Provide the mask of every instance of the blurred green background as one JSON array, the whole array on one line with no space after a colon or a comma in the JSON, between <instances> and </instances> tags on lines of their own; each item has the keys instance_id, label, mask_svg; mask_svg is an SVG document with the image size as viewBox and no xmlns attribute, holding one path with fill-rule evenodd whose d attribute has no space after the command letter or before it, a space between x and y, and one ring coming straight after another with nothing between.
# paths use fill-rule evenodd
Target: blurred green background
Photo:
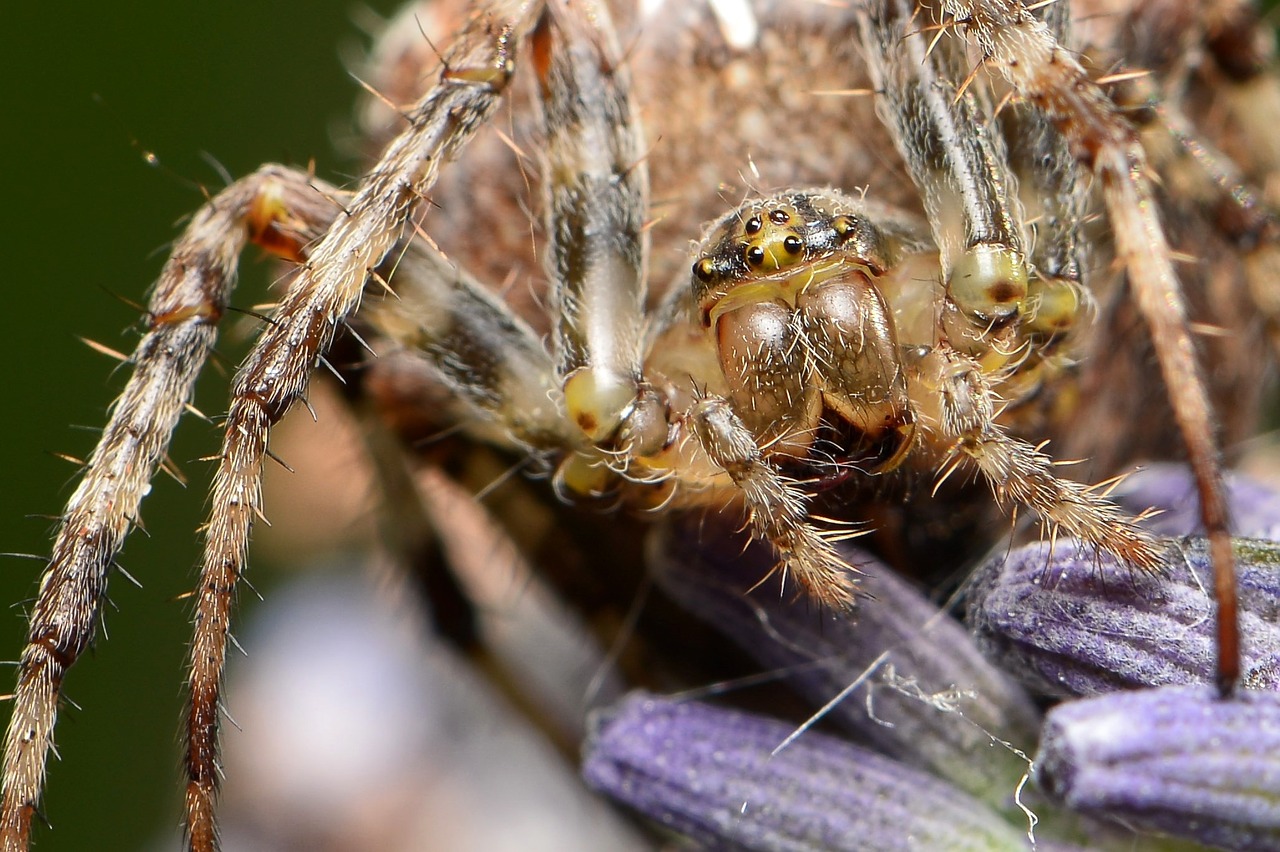
<instances>
[{"instance_id":1,"label":"blurred green background","mask_svg":"<svg viewBox=\"0 0 1280 852\"><path fill-rule=\"evenodd\" d=\"M304 165L314 157L319 175L339 181L357 165L335 153L335 140L347 133L358 88L346 70L368 44L356 21L395 10L396 0L325 0L309 3L165 3L143 2L63 4L7 3L0 33L0 92L5 199L0 241L6 263L0 360L6 368L0 460L0 551L46 553L50 520L26 516L58 513L70 490L75 467L49 453L88 454L98 427L123 376L112 374L113 363L76 341L82 335L128 351L134 346L136 313L110 293L141 301L180 218L202 202L196 184L220 187L219 173L200 156L205 151L238 177L268 159ZM192 585L209 466L193 460L216 451L216 429L187 418L171 454L193 482L186 490L162 476L142 513L151 537L132 535L121 561L144 585L141 590L116 577L105 622L109 634L68 677L67 695L80 709L64 704L56 736L62 760L52 760L45 811L53 827L37 829L38 850L141 849L177 824L182 666L188 632L188 604L173 599ZM5 557L0 563L0 659L14 659L22 644L25 604L34 592L40 563ZM223 410L226 379L213 372L202 381L197 403L209 413ZM237 305L262 301L266 267L251 257ZM257 560L252 579L260 589L271 586L272 568ZM147 166L142 151L155 152L164 168ZM12 674L0 670L0 692L10 690ZM243 351L235 346L225 352L233 364ZM257 602L246 593L242 611Z\"/></svg>"}]
</instances>

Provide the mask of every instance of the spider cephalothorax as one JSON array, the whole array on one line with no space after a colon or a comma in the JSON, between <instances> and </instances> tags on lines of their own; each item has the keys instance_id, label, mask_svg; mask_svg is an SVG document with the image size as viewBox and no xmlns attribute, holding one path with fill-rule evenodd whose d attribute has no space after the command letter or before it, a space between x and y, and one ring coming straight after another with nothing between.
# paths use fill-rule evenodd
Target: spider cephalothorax
<instances>
[{"instance_id":1,"label":"spider cephalothorax","mask_svg":"<svg viewBox=\"0 0 1280 852\"><path fill-rule=\"evenodd\" d=\"M1114 443L1082 424L1136 399L1111 383L1106 351L1132 300L1167 386L1173 425L1157 431L1183 436L1198 482L1221 598L1219 684L1229 693L1238 666L1230 553L1211 414L1159 205L1182 235L1202 231L1213 270L1188 273L1212 322L1233 323L1207 288L1266 296L1275 267L1270 213L1254 189L1275 167L1261 139L1240 142L1237 165L1191 120L1220 109L1244 138L1260 127L1218 89L1274 86L1268 54L1245 61L1227 49L1257 35L1257 19L1245 4L1202 1L1203 18L1178 18L1196 63L1136 48L1168 3L1136 3L1087 21L1081 43L1108 62L1152 63L1163 90L1140 134L1111 95L1070 49L1070 4L986 0L652 4L614 9L629 39L619 40L605 5L564 0L499 0L426 7L383 42L381 89L398 116L370 115L371 135L387 144L377 164L350 191L271 165L223 190L195 215L157 282L131 379L67 509L32 616L7 743L0 829L7 849L24 848L40 793L62 676L89 643L108 574L226 310L239 252L252 241L297 264L297 272L235 380L212 495L191 656L187 820L192 848L213 849L219 701L233 592L244 571L271 429L305 394L311 374L340 336L378 355L345 371L368 378L394 363L448 393L451 403L428 419L517 456L550 460L558 495L576 500L616 495L633 509L727 512L773 552L775 569L836 612L853 607L859 580L834 543L893 503L864 499L817 516L814 494L840 485L862 494L963 470L1008 511L1031 510L1055 536L1061 531L1145 571L1159 570L1167 547L1090 487L1063 476L1044 444L1060 434L1097 459ZM545 282L546 320L494 294L506 275ZM1255 390L1246 357L1227 352L1214 372L1217 398ZM505 101L510 135L487 125ZM384 415L407 401L372 391ZM531 253L525 205L539 210ZM897 539L919 537L907 512ZM1104 460L1099 479L1131 458ZM431 66L426 94L411 90ZM649 281L667 291L649 305ZM1249 423L1250 404L1231 423Z\"/></svg>"}]
</instances>

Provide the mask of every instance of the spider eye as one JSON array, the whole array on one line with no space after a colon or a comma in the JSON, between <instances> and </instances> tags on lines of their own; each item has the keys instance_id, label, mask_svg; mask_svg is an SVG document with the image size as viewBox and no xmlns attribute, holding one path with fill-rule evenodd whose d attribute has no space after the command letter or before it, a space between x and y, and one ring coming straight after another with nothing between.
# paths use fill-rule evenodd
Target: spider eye
<instances>
[{"instance_id":1,"label":"spider eye","mask_svg":"<svg viewBox=\"0 0 1280 852\"><path fill-rule=\"evenodd\" d=\"M763 226L763 222L759 215L752 215L746 222L744 227L746 235L753 235L759 232Z\"/></svg>"},{"instance_id":2,"label":"spider eye","mask_svg":"<svg viewBox=\"0 0 1280 852\"><path fill-rule=\"evenodd\" d=\"M787 211L780 209L775 209L769 212L769 218L774 224L781 225L785 225L790 221L791 217Z\"/></svg>"},{"instance_id":3,"label":"spider eye","mask_svg":"<svg viewBox=\"0 0 1280 852\"><path fill-rule=\"evenodd\" d=\"M835 217L832 221L832 227L838 237L844 238L850 235L854 229L854 225L853 220L848 216L843 215Z\"/></svg>"},{"instance_id":4,"label":"spider eye","mask_svg":"<svg viewBox=\"0 0 1280 852\"><path fill-rule=\"evenodd\" d=\"M783 239L783 247L786 252L792 255L799 255L803 248L803 243L799 237L793 235L789 235Z\"/></svg>"},{"instance_id":5,"label":"spider eye","mask_svg":"<svg viewBox=\"0 0 1280 852\"><path fill-rule=\"evenodd\" d=\"M708 257L703 257L696 262L693 266L693 273L699 280L705 283L711 281L714 277L714 263L712 259Z\"/></svg>"},{"instance_id":6,"label":"spider eye","mask_svg":"<svg viewBox=\"0 0 1280 852\"><path fill-rule=\"evenodd\" d=\"M744 260L749 267L755 268L761 266L765 259L765 251L760 245L751 245L746 248L744 255Z\"/></svg>"}]
</instances>

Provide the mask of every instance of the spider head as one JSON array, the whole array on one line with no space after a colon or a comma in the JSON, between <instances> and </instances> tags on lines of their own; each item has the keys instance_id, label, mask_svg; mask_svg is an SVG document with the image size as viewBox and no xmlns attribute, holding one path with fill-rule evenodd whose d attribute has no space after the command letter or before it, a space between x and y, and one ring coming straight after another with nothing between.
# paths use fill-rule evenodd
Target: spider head
<instances>
[{"instance_id":1,"label":"spider head","mask_svg":"<svg viewBox=\"0 0 1280 852\"><path fill-rule=\"evenodd\" d=\"M821 195L805 192L766 198L723 217L711 227L692 268L692 284L703 327L710 329L719 316L744 304L780 299L794 307L798 293L817 283L848 271L851 263L861 266L873 277L889 266L883 234L865 218L834 203L829 193Z\"/></svg>"}]
</instances>

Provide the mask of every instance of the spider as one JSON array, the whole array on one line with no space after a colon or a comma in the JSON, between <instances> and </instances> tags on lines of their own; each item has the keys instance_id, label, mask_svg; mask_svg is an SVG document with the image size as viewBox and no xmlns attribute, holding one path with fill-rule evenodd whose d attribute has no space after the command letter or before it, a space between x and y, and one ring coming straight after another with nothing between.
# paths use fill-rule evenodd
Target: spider
<instances>
[{"instance_id":1,"label":"spider","mask_svg":"<svg viewBox=\"0 0 1280 852\"><path fill-rule=\"evenodd\" d=\"M8 847L24 848L38 800L63 672L88 644L109 571L223 314L238 252L251 239L300 267L236 381L213 491L206 560L197 592L186 808L192 848L213 849L220 678L233 591L243 571L270 427L304 396L313 366L351 373L401 435L412 440L423 419L412 403L422 385L452 391L430 428L445 426L545 466L559 496L582 503L621 502L637 511L737 511L754 535L774 546L778 568L826 607L851 608L858 583L831 543L879 519L910 553L926 535L911 529L924 479L963 468L1011 510L1023 509L1146 570L1159 568L1161 545L1112 508L1099 491L1064 477L1040 442L1057 436L1107 475L1142 449L1078 423L1136 422L1144 399L1119 387L1124 368L1152 374L1143 354L1099 365L1119 335L1147 325L1178 428L1154 430L1186 439L1222 572L1224 690L1234 678L1226 533L1208 403L1155 198L1175 235L1202 237L1205 269L1180 272L1201 324L1243 331L1212 354L1214 399L1231 401L1228 438L1248 429L1258 381L1257 325L1231 313L1251 288L1265 319L1273 234L1265 207L1271 155L1247 94L1269 91L1268 56L1249 52L1260 38L1251 9L1234 3L1075 5L1075 32L1065 2L1029 9L1007 0L916 5L890 0L835 8L791 3L613 10L579 4L503 4L420 10L436 37L384 42L383 117L370 116L370 136L391 146L357 187L343 191L305 173L269 166L229 187L193 216L147 308L152 332L131 358L136 372L69 507L33 615L10 727L0 827ZM549 347L523 314L476 281L506 282L517 297L542 261L549 281ZM930 522L964 504L972 488L944 488ZM325 358L335 338L381 357ZM140 455L103 474L136 441ZM1091 73L1059 41L1080 47ZM532 228L522 200L541 208Z\"/></svg>"}]
</instances>

